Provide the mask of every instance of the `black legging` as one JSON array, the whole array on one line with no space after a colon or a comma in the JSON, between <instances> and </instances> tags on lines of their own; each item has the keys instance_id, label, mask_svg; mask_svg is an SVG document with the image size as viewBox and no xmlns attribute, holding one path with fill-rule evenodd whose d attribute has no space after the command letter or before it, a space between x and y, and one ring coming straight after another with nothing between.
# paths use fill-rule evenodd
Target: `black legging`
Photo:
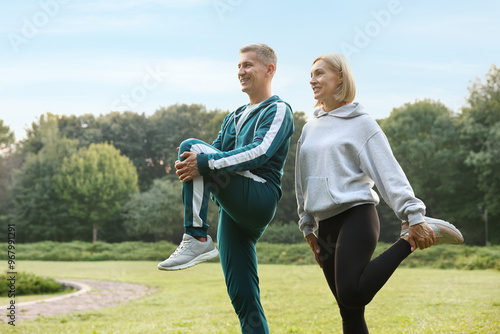
<instances>
[{"instance_id":1,"label":"black legging","mask_svg":"<svg viewBox=\"0 0 500 334\"><path fill-rule=\"evenodd\" d=\"M324 274L339 306L343 324L343 330L345 334L368 333L364 315L365 306L369 303L386 282L398 266L411 252L409 243L404 240L400 239L376 258L370 261L378 241L380 230L380 225L375 205L367 204L354 207L338 215L319 222L318 239L321 251L320 257L323 267Z\"/></svg>"}]
</instances>

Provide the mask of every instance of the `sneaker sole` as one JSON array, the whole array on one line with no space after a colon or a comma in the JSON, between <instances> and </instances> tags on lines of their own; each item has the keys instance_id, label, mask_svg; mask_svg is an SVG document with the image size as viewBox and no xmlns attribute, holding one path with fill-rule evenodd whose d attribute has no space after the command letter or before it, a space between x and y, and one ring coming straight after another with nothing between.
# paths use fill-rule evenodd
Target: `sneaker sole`
<instances>
[{"instance_id":1,"label":"sneaker sole","mask_svg":"<svg viewBox=\"0 0 500 334\"><path fill-rule=\"evenodd\" d=\"M442 236L441 238L441 242L437 239L436 245L439 244L462 244L464 240L463 236L459 230L452 224L446 221L439 219L428 217L424 217L426 222L430 224L435 226L440 230L442 229L439 227L444 227L443 232L450 237L454 239L454 242L450 242L449 238ZM408 229L405 229L401 232L401 236L408 235ZM446 228L452 231L452 233L446 232ZM437 235L437 231L433 229Z\"/></svg>"},{"instance_id":2,"label":"sneaker sole","mask_svg":"<svg viewBox=\"0 0 500 334\"><path fill-rule=\"evenodd\" d=\"M204 253L187 263L175 266L169 267L164 267L159 264L158 265L158 270L169 271L181 270L186 269L192 267L202 262L207 261L219 255L218 251L216 248L211 251L206 253Z\"/></svg>"},{"instance_id":3,"label":"sneaker sole","mask_svg":"<svg viewBox=\"0 0 500 334\"><path fill-rule=\"evenodd\" d=\"M444 243L445 244L462 244L464 240L463 236L459 230L452 224L443 220L437 219L435 218L425 217L427 222L430 224L434 224L436 226L441 230L440 226L442 226L451 230L451 234L448 230L448 232L442 231L446 233L445 234L454 239L455 242L449 242L452 240L450 240L443 235L440 244Z\"/></svg>"}]
</instances>

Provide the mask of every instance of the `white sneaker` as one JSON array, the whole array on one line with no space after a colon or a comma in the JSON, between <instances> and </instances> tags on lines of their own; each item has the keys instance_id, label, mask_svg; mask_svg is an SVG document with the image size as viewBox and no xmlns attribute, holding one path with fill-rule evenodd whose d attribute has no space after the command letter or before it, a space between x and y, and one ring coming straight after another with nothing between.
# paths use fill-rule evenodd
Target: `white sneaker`
<instances>
[{"instance_id":1,"label":"white sneaker","mask_svg":"<svg viewBox=\"0 0 500 334\"><path fill-rule=\"evenodd\" d=\"M168 259L158 264L158 269L168 271L185 269L191 267L204 261L210 260L218 255L218 251L215 246L210 236L207 236L207 241L203 242L185 233L182 241L176 250L172 253Z\"/></svg>"},{"instance_id":2,"label":"white sneaker","mask_svg":"<svg viewBox=\"0 0 500 334\"><path fill-rule=\"evenodd\" d=\"M429 217L424 217L424 220L430 225L434 232L436 237L436 244L459 244L463 243L464 239L461 233L455 226L450 223L443 220ZM408 235L409 231L408 228L410 223L404 222L402 226L401 236Z\"/></svg>"}]
</instances>

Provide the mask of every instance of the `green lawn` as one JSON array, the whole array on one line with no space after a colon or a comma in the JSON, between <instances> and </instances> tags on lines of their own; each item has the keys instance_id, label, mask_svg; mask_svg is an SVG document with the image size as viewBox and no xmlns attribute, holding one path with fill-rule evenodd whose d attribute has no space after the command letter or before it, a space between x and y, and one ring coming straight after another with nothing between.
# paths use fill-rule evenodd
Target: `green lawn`
<instances>
[{"instance_id":1,"label":"green lawn","mask_svg":"<svg viewBox=\"0 0 500 334\"><path fill-rule=\"evenodd\" d=\"M61 296L63 295L72 293L78 291L73 289L67 291L50 294L26 295L28 296L17 296L16 301L16 303L21 303L33 301L42 299L46 299ZM11 298L7 297L0 297L0 305L8 305L10 302Z\"/></svg>"},{"instance_id":2,"label":"green lawn","mask_svg":"<svg viewBox=\"0 0 500 334\"><path fill-rule=\"evenodd\" d=\"M158 288L157 293L121 306L85 312L63 315L16 323L15 328L6 324L0 324L1 333L154 333L240 333L239 324L226 293L222 272L219 263L205 263L184 271L164 272L156 270L156 262L59 262L21 261L17 266L18 270L58 278L81 278L111 280L144 284ZM367 308L366 317L371 333L433 333L498 333L500 321L500 271L468 271L400 268ZM315 266L275 265L261 265L259 269L261 281L261 291L263 303L272 333L341 333L341 322L336 305L319 268Z\"/></svg>"}]
</instances>

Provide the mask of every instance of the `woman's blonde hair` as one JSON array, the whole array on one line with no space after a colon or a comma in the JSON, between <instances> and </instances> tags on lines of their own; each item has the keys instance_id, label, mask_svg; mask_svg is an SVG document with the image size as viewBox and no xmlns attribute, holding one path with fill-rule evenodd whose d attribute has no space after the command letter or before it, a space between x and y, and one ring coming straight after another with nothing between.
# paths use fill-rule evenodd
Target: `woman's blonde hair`
<instances>
[{"instance_id":1,"label":"woman's blonde hair","mask_svg":"<svg viewBox=\"0 0 500 334\"><path fill-rule=\"evenodd\" d=\"M342 81L338 88L338 89L334 96L335 99L340 102L352 103L355 97L356 91L355 83L353 75L350 67L345 57L341 54L329 54L327 55L323 55L315 59L312 64L314 65L318 60L323 60L330 66L332 70L338 73L342 73ZM323 105L322 101L317 101L314 107L318 107Z\"/></svg>"}]
</instances>

